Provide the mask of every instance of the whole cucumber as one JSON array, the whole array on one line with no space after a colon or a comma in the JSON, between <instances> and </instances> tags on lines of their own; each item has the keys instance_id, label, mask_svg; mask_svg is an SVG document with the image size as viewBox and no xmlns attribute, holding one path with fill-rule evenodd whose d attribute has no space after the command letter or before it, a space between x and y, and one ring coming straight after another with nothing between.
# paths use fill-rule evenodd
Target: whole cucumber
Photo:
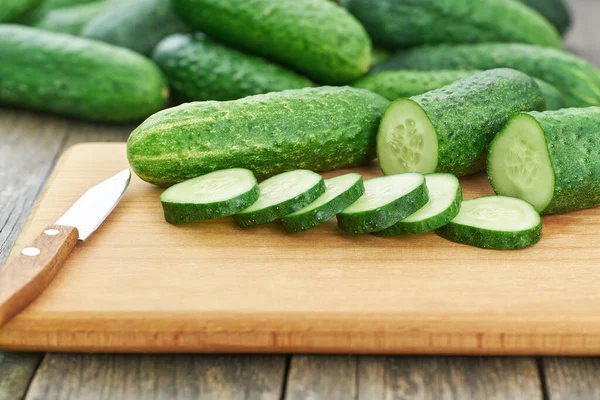
<instances>
[{"instance_id":1,"label":"whole cucumber","mask_svg":"<svg viewBox=\"0 0 600 400\"><path fill-rule=\"evenodd\" d=\"M5 22L11 22L16 20L22 16L26 13L36 8L41 2L41 0L2 0L0 7L0 23Z\"/></svg>"},{"instance_id":2,"label":"whole cucumber","mask_svg":"<svg viewBox=\"0 0 600 400\"><path fill-rule=\"evenodd\" d=\"M159 185L166 186L216 170L237 167L249 169L260 179L293 169L309 169L315 171L326 171L369 163L374 157L375 138L381 115L390 102L384 98L367 90L346 87L320 87L269 93L226 102L193 102L159 112L146 120L130 134L127 147L129 162L134 172L145 181Z\"/></svg>"},{"instance_id":3,"label":"whole cucumber","mask_svg":"<svg viewBox=\"0 0 600 400\"><path fill-rule=\"evenodd\" d=\"M96 121L117 122L134 121L144 118L163 108L168 96L168 87L158 67L151 61L129 50L74 36L15 25L0 25L0 104L56 113Z\"/></svg>"}]
</instances>

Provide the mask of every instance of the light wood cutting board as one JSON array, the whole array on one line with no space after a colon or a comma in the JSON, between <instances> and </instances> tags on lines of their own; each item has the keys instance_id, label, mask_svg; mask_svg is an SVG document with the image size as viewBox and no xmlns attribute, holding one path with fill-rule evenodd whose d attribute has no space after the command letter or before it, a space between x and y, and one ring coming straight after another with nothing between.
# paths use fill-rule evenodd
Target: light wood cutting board
<instances>
[{"instance_id":1,"label":"light wood cutting board","mask_svg":"<svg viewBox=\"0 0 600 400\"><path fill-rule=\"evenodd\" d=\"M334 221L302 234L285 234L277 223L243 231L229 218L175 227L164 222L156 188L134 177L124 199L89 241L78 245L54 282L37 301L0 330L0 348L19 350L136 352L315 352L500 354L600 354L600 208L560 216L544 217L543 241L531 248L519 251L484 250L448 242L432 234L411 237L385 238L341 233ZM60 162L16 246L56 220L86 189L126 167L125 144L81 144L70 149ZM492 193L484 175L462 180L466 198ZM375 166L356 170L368 177L380 174Z\"/></svg>"}]
</instances>

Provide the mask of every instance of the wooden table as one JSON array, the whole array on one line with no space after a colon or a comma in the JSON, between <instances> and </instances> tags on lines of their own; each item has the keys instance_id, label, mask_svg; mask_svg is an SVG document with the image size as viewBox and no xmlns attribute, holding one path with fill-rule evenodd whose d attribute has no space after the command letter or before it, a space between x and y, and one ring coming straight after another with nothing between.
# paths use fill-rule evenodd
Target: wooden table
<instances>
[{"instance_id":1,"label":"wooden table","mask_svg":"<svg viewBox=\"0 0 600 400\"><path fill-rule=\"evenodd\" d=\"M0 399L155 399L193 398L212 399L422 399L600 399L600 358L512 357L411 357L279 355L269 356L171 355L101 355L0 353ZM73 144L89 141L125 141L133 126L109 126L85 123L22 111L2 109L0 113L0 263L4 262L50 172L63 151ZM573 0L577 22L567 41L570 49L600 66L599 32L595 28L600 21L600 2L596 0Z\"/></svg>"}]
</instances>

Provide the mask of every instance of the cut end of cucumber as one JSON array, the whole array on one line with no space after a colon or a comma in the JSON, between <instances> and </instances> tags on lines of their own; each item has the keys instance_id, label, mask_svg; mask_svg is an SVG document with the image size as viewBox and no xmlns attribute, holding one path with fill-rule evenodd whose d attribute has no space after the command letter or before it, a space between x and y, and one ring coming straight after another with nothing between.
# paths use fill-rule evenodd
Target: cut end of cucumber
<instances>
[{"instance_id":1,"label":"cut end of cucumber","mask_svg":"<svg viewBox=\"0 0 600 400\"><path fill-rule=\"evenodd\" d=\"M515 233L521 231L526 231L538 226L541 222L539 214L530 204L517 198L501 196L488 196L469 200L463 202L459 213L451 222L455 224L468 226L489 231L506 232Z\"/></svg>"},{"instance_id":2,"label":"cut end of cucumber","mask_svg":"<svg viewBox=\"0 0 600 400\"><path fill-rule=\"evenodd\" d=\"M554 173L548 153L548 149L544 133L535 118L527 114L521 114L509 122L494 140L490 148L488 159L488 175L492 186L497 194L505 196L515 197L525 200L534 206L537 211L541 212L550 204L554 191Z\"/></svg>"},{"instance_id":3,"label":"cut end of cucumber","mask_svg":"<svg viewBox=\"0 0 600 400\"><path fill-rule=\"evenodd\" d=\"M289 218L307 213L324 205L348 190L352 187L357 184L358 181L362 180L362 174L354 173L347 174L325 180L325 185L326 189L325 193L318 198L313 202L301 209L289 215Z\"/></svg>"},{"instance_id":4,"label":"cut end of cucumber","mask_svg":"<svg viewBox=\"0 0 600 400\"><path fill-rule=\"evenodd\" d=\"M387 175L410 172L418 172L422 174L435 173L438 161L438 144L437 135L434 128L425 112L419 104L409 99L400 99L393 102L383 115L377 138L377 154L382 172Z\"/></svg>"}]
</instances>

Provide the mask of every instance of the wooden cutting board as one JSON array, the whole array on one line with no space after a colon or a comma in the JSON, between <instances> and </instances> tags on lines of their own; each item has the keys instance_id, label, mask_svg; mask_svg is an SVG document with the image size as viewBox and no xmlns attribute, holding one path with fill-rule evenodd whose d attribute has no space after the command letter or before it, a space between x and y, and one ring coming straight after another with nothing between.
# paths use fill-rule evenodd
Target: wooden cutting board
<instances>
[{"instance_id":1,"label":"wooden cutting board","mask_svg":"<svg viewBox=\"0 0 600 400\"><path fill-rule=\"evenodd\" d=\"M0 330L0 348L16 350L132 352L313 352L502 354L600 354L600 208L560 216L544 217L543 241L531 248L519 251L484 250L448 242L433 234L394 238L343 234L333 221L302 234L285 234L277 223L241 231L231 218L174 227L164 222L158 197L161 190L134 178L122 202L89 240L77 247L54 282L37 301ZM88 188L126 167L125 144L81 144L70 149L59 163L15 248L54 221ZM462 180L466 198L492 193L484 175ZM368 177L380 174L375 166L356 170Z\"/></svg>"}]
</instances>

